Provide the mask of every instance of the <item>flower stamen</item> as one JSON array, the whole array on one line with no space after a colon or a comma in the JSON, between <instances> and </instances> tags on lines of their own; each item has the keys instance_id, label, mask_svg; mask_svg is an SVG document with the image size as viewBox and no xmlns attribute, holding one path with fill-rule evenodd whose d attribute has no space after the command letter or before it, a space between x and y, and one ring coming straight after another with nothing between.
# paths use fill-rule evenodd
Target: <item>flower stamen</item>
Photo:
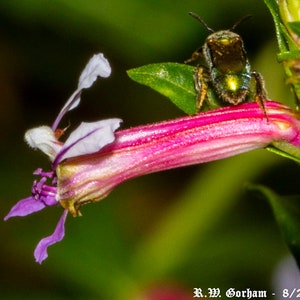
<instances>
[{"instance_id":1,"label":"flower stamen","mask_svg":"<svg viewBox=\"0 0 300 300\"><path fill-rule=\"evenodd\" d=\"M52 177L54 176L54 172L43 172L42 169L38 169L33 173L36 175L42 176L43 177L39 180L35 180L32 187L32 196L35 200L43 202L46 206L52 206L56 204L57 203L56 199L57 189L55 186L55 181L56 183L57 179ZM49 185L45 184L49 178L53 178L52 184L54 185Z\"/></svg>"}]
</instances>

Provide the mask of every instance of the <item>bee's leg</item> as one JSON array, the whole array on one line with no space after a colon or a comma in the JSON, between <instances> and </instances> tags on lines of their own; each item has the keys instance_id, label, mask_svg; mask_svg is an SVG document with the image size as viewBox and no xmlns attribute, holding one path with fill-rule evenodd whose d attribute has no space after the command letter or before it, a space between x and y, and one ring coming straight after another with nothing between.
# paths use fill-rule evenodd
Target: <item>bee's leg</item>
<instances>
[{"instance_id":1,"label":"bee's leg","mask_svg":"<svg viewBox=\"0 0 300 300\"><path fill-rule=\"evenodd\" d=\"M260 73L259 73L255 71L251 72L251 74L254 77L256 86L255 96L255 100L258 104L264 113L266 117L266 118L268 122L268 118L264 103L264 99L268 98L267 97L267 93L265 89L264 82L263 78Z\"/></svg>"},{"instance_id":2,"label":"bee's leg","mask_svg":"<svg viewBox=\"0 0 300 300\"><path fill-rule=\"evenodd\" d=\"M188 59L185 60L184 63L187 64L192 62L196 60L201 56L203 55L202 47L199 48L195 51L193 52L192 56Z\"/></svg>"},{"instance_id":3,"label":"bee's leg","mask_svg":"<svg viewBox=\"0 0 300 300\"><path fill-rule=\"evenodd\" d=\"M202 106L204 101L207 96L208 87L207 80L207 72L206 68L202 67L203 66L198 66L195 70L194 75L195 89L197 92L197 102L196 106L197 108L197 112L199 112Z\"/></svg>"}]
</instances>

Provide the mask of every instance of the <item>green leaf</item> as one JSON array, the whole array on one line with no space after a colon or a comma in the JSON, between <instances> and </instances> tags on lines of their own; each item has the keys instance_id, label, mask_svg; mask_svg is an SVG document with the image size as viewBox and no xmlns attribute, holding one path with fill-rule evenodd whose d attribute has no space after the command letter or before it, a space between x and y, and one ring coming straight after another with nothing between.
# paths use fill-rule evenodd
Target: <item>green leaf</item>
<instances>
[{"instance_id":1,"label":"green leaf","mask_svg":"<svg viewBox=\"0 0 300 300\"><path fill-rule=\"evenodd\" d=\"M137 82L148 86L167 97L177 106L187 114L192 114L196 113L196 93L194 85L193 74L195 67L176 63L159 63L157 64L152 64L129 70L127 72L130 78Z\"/></svg>"},{"instance_id":2,"label":"green leaf","mask_svg":"<svg viewBox=\"0 0 300 300\"><path fill-rule=\"evenodd\" d=\"M292 160L298 163L300 163L300 148L290 144L284 141L276 141L278 142L273 142L272 145L267 146L266 149L269 151L284 157Z\"/></svg>"},{"instance_id":3,"label":"green leaf","mask_svg":"<svg viewBox=\"0 0 300 300\"><path fill-rule=\"evenodd\" d=\"M283 23L281 19L280 12L278 6L278 4L276 0L264 0L265 3L269 9L273 18L274 24L275 24L276 34L277 39L280 51L280 52L279 56L281 61L283 60L280 56L283 55L287 55L287 52L292 51L296 51L298 50L298 46L296 45L294 41L291 37L286 27L286 24ZM299 23L297 22L291 22L288 24L295 23ZM298 28L297 25L293 25Z\"/></svg>"},{"instance_id":4,"label":"green leaf","mask_svg":"<svg viewBox=\"0 0 300 300\"><path fill-rule=\"evenodd\" d=\"M297 50L291 51L282 52L277 55L278 61L278 62L282 62L288 60L294 60L299 58L300 56L300 51L298 48Z\"/></svg>"},{"instance_id":5,"label":"green leaf","mask_svg":"<svg viewBox=\"0 0 300 300\"><path fill-rule=\"evenodd\" d=\"M280 52L284 52L288 51L288 46L285 40L284 35L282 31L282 24L279 12L277 0L264 0L265 3L269 9L273 18L275 25L277 39L280 51Z\"/></svg>"},{"instance_id":6,"label":"green leaf","mask_svg":"<svg viewBox=\"0 0 300 300\"><path fill-rule=\"evenodd\" d=\"M195 67L190 65L175 63L160 63L156 64L152 64L129 70L127 72L130 78L139 83L150 87L168 98L179 108L188 114L193 114L197 113L197 94L195 89L194 76ZM220 100L212 89L208 89L207 94L208 101L204 101L201 111L209 110L221 107L224 103Z\"/></svg>"},{"instance_id":7,"label":"green leaf","mask_svg":"<svg viewBox=\"0 0 300 300\"><path fill-rule=\"evenodd\" d=\"M299 36L300 36L300 21L295 21L297 22L288 22L288 25L293 32Z\"/></svg>"},{"instance_id":8,"label":"green leaf","mask_svg":"<svg viewBox=\"0 0 300 300\"><path fill-rule=\"evenodd\" d=\"M271 206L277 222L282 232L286 242L294 256L299 266L300 266L300 196L296 196L282 197L276 194L271 190L266 187L259 185L249 185L249 189L260 192L269 202Z\"/></svg>"},{"instance_id":9,"label":"green leaf","mask_svg":"<svg viewBox=\"0 0 300 300\"><path fill-rule=\"evenodd\" d=\"M288 22L287 20L291 13L296 13L298 10L298 1L294 7L292 2L286 5L284 1L279 2L279 5L277 0L263 0L269 9L273 18L275 24L276 34L278 42L280 52L277 56L278 62L283 62L288 60L292 61L298 59L300 56L300 52L299 47L295 41L292 35L291 30L299 36L300 30L300 22ZM298 108L300 105L300 85L298 77L295 70L296 70L295 65L298 63L295 61L283 65L286 75L288 79L287 80L291 84L295 94L295 101Z\"/></svg>"}]
</instances>

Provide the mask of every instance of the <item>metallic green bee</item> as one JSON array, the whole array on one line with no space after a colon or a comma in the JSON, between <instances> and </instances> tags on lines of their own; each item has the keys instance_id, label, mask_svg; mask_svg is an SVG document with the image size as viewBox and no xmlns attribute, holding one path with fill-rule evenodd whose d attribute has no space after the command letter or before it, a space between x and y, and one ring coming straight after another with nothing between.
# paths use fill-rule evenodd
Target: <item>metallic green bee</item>
<instances>
[{"instance_id":1,"label":"metallic green bee","mask_svg":"<svg viewBox=\"0 0 300 300\"><path fill-rule=\"evenodd\" d=\"M264 104L264 100L266 97L266 93L262 76L257 72L252 70L246 54L241 36L233 31L237 26L242 21L249 17L248 15L239 21L229 30L214 31L197 15L191 12L190 15L202 23L211 34L206 39L204 45L193 53L191 58L184 62L187 63L194 61L201 55L204 59L207 66L198 65L194 74L195 86L197 93L197 109L200 110L205 99L208 100L207 96L209 85L215 90L218 95L224 102L232 105L236 105L246 101L250 91L252 79L255 81L255 91L254 98L261 108L266 116L267 116Z\"/></svg>"}]
</instances>

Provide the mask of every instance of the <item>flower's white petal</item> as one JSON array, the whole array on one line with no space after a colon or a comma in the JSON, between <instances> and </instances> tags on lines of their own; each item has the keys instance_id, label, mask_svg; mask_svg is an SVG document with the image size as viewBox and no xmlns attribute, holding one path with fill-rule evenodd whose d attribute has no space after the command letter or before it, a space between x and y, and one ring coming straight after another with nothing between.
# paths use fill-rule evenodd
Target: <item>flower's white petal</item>
<instances>
[{"instance_id":1,"label":"flower's white petal","mask_svg":"<svg viewBox=\"0 0 300 300\"><path fill-rule=\"evenodd\" d=\"M66 114L65 113L73 109L79 105L80 101L80 92L82 92L78 89L73 92L73 93L69 98L62 109L61 110L60 114L62 113Z\"/></svg>"},{"instance_id":2,"label":"flower's white petal","mask_svg":"<svg viewBox=\"0 0 300 300\"><path fill-rule=\"evenodd\" d=\"M98 76L102 77L106 77L110 76L111 72L111 68L109 63L102 53L100 53L93 56L89 61L82 72L80 76L77 89L75 90L61 110L58 115L52 126L53 131L54 129L55 131L60 121L67 112L75 108L79 105L80 101L80 96L82 89L90 88L96 80Z\"/></svg>"},{"instance_id":3,"label":"flower's white petal","mask_svg":"<svg viewBox=\"0 0 300 300\"><path fill-rule=\"evenodd\" d=\"M66 103L71 104L67 111L69 111L77 107L79 104L81 100L80 97L81 91L77 89L71 96L68 101L68 102ZM68 105L64 106L67 107L67 106Z\"/></svg>"},{"instance_id":4,"label":"flower's white petal","mask_svg":"<svg viewBox=\"0 0 300 300\"><path fill-rule=\"evenodd\" d=\"M62 144L57 140L53 131L50 127L46 126L41 126L28 130L25 134L25 140L29 145L32 148L41 150L43 152L53 161L57 154L61 150L62 146Z\"/></svg>"},{"instance_id":5,"label":"flower's white petal","mask_svg":"<svg viewBox=\"0 0 300 300\"><path fill-rule=\"evenodd\" d=\"M60 161L66 158L87 154L99 151L103 147L108 144L114 141L114 131L119 127L122 120L120 119L108 119L96 122L88 123L82 122L78 128L74 130L66 141L59 155L59 161Z\"/></svg>"},{"instance_id":6,"label":"flower's white petal","mask_svg":"<svg viewBox=\"0 0 300 300\"><path fill-rule=\"evenodd\" d=\"M85 68L81 74L79 80L78 89L82 89L91 87L93 83L94 83L98 76L103 77L109 77L111 73L111 68L109 63L102 53L101 53L94 55L89 61Z\"/></svg>"},{"instance_id":7,"label":"flower's white petal","mask_svg":"<svg viewBox=\"0 0 300 300\"><path fill-rule=\"evenodd\" d=\"M79 90L75 90L71 96L69 98L63 107L60 111L52 126L52 130L56 130L58 126L58 125L63 117L68 111L73 109L77 107L79 105L80 101L80 97L81 91Z\"/></svg>"}]
</instances>

